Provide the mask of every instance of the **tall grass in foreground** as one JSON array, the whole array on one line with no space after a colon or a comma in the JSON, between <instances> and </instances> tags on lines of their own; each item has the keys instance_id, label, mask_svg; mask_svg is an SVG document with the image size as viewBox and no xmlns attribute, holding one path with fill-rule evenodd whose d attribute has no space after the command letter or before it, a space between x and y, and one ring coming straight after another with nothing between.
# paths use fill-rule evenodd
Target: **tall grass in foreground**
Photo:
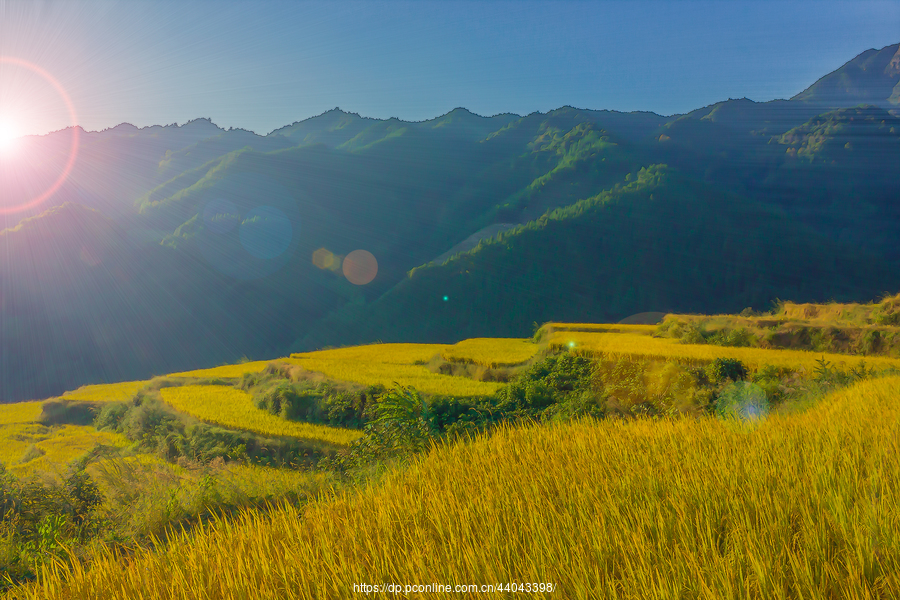
<instances>
[{"instance_id":1,"label":"tall grass in foreground","mask_svg":"<svg viewBox=\"0 0 900 600\"><path fill-rule=\"evenodd\" d=\"M32 599L156 598L352 598L354 583L409 583L490 584L506 582L551 582L557 590L528 597L661 599L666 598L898 598L900 590L900 377L868 381L833 394L808 412L741 425L711 418L649 421L584 421L549 427L505 428L490 438L436 450L378 484L303 508L282 507L265 516L255 512L196 529L156 555L146 551L120 563L107 551L98 552L91 567L45 568L38 586L22 589L19 596ZM450 594L427 597L482 598L490 594Z\"/></svg>"},{"instance_id":2,"label":"tall grass in foreground","mask_svg":"<svg viewBox=\"0 0 900 600\"><path fill-rule=\"evenodd\" d=\"M238 463L225 463L220 459L205 464L188 461L171 464L149 454L124 457L111 456L88 465L87 471L96 482L105 499L101 509L104 520L113 524L118 534L136 542L150 535L165 536L167 531L187 522L195 522L217 511L229 512L243 506L260 506L272 498L306 498L329 488L330 480L327 473L278 469Z\"/></svg>"}]
</instances>

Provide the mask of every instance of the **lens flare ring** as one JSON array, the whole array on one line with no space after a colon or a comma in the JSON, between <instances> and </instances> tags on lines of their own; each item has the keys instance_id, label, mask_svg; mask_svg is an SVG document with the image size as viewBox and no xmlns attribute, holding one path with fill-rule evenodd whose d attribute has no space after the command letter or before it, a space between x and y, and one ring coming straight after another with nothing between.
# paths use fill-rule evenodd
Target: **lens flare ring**
<instances>
[{"instance_id":1,"label":"lens flare ring","mask_svg":"<svg viewBox=\"0 0 900 600\"><path fill-rule=\"evenodd\" d=\"M79 144L79 129L77 125L77 116L73 103L63 87L52 75L42 68L30 62L14 57L0 56L0 64L8 64L21 67L32 71L47 81L56 91L65 104L72 122L72 138L70 146L69 157L62 172L55 182L46 190L29 201L13 206L0 206L0 214L10 214L31 209L43 203L59 190L72 171L77 157Z\"/></svg>"}]
</instances>

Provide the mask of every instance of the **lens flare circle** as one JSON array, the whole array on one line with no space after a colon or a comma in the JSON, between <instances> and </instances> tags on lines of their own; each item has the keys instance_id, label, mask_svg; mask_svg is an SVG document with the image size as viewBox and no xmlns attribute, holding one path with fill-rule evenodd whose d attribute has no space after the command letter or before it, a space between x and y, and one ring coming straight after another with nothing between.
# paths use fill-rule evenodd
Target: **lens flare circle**
<instances>
[{"instance_id":1,"label":"lens flare circle","mask_svg":"<svg viewBox=\"0 0 900 600\"><path fill-rule=\"evenodd\" d=\"M360 249L351 252L343 259L342 269L343 273L347 280L356 285L366 285L376 278L378 268L377 261L370 251Z\"/></svg>"},{"instance_id":2,"label":"lens flare circle","mask_svg":"<svg viewBox=\"0 0 900 600\"><path fill-rule=\"evenodd\" d=\"M9 214L24 211L40 205L58 191L70 174L74 166L77 157L79 144L79 129L77 125L77 115L73 103L64 88L52 75L42 68L28 61L16 57L0 56L0 64L7 64L24 68L33 72L48 82L56 91L65 104L72 122L72 138L70 146L69 157L62 172L55 182L46 190L29 201L18 205L10 206L0 206L0 214Z\"/></svg>"},{"instance_id":3,"label":"lens flare circle","mask_svg":"<svg viewBox=\"0 0 900 600\"><path fill-rule=\"evenodd\" d=\"M722 389L717 400L716 413L722 418L729 421L747 424L758 422L763 419L769 414L770 408L766 393L761 386L751 382L740 381L729 384Z\"/></svg>"}]
</instances>

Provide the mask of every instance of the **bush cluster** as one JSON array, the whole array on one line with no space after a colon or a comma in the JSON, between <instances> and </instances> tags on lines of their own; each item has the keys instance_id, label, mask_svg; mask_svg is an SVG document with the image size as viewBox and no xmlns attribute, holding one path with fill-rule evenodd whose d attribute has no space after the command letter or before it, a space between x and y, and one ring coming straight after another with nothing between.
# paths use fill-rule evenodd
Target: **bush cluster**
<instances>
[{"instance_id":1,"label":"bush cluster","mask_svg":"<svg viewBox=\"0 0 900 600\"><path fill-rule=\"evenodd\" d=\"M493 396L474 398L461 398L442 396L425 398L414 389L398 386L379 395L371 406L370 417L364 427L366 435L352 444L348 454L323 461L320 466L347 474L368 467L371 463L405 457L439 441L482 432L502 422L529 420L548 420L562 416L571 417L587 415L602 416L597 396L591 393L593 382L593 364L589 358L568 354L562 354L545 358L520 374Z\"/></svg>"},{"instance_id":2,"label":"bush cluster","mask_svg":"<svg viewBox=\"0 0 900 600\"><path fill-rule=\"evenodd\" d=\"M172 410L151 396L139 395L128 403L107 403L97 414L94 425L98 429L109 429L123 434L137 445L137 449L153 452L165 460L174 461L181 458L206 464L214 459L233 460L243 460L266 465L293 465L307 462L308 458L319 453L317 449L306 445L300 440L281 439L277 440L267 439L249 432L236 431L196 421Z\"/></svg>"},{"instance_id":3,"label":"bush cluster","mask_svg":"<svg viewBox=\"0 0 900 600\"><path fill-rule=\"evenodd\" d=\"M84 470L86 462L82 460L74 462L59 482L44 482L33 479L20 480L7 471L4 465L0 462L0 588L33 578L39 566L50 559L67 559L67 549L91 538L104 528L104 521L98 510L104 499L97 486Z\"/></svg>"},{"instance_id":4,"label":"bush cluster","mask_svg":"<svg viewBox=\"0 0 900 600\"><path fill-rule=\"evenodd\" d=\"M276 370L268 368L265 372L244 374L237 386L251 394L257 407L288 420L302 421L339 427L359 429L373 416L373 408L378 397L385 393L385 386L375 385L359 390L343 389L331 384L302 381L292 381Z\"/></svg>"}]
</instances>

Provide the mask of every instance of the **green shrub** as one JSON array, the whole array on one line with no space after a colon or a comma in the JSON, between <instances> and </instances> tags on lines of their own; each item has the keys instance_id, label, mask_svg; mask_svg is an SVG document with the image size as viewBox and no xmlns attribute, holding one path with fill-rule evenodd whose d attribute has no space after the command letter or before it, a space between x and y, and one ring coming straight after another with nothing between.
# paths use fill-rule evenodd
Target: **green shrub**
<instances>
[{"instance_id":1,"label":"green shrub","mask_svg":"<svg viewBox=\"0 0 900 600\"><path fill-rule=\"evenodd\" d=\"M655 334L656 336L673 338L678 339L682 337L686 324L675 316L671 315L667 315L657 327Z\"/></svg>"},{"instance_id":2,"label":"green shrub","mask_svg":"<svg viewBox=\"0 0 900 600\"><path fill-rule=\"evenodd\" d=\"M121 431L130 439L136 441L142 441L158 433L162 433L177 428L177 418L159 402L151 399L146 399L138 406L132 407L124 416L121 423Z\"/></svg>"},{"instance_id":3,"label":"green shrub","mask_svg":"<svg viewBox=\"0 0 900 600\"><path fill-rule=\"evenodd\" d=\"M386 388L380 384L368 387L361 391L339 391L328 394L322 401L322 405L326 421L330 425L353 428L361 428L366 422L374 417L374 408L378 398L386 392Z\"/></svg>"},{"instance_id":4,"label":"green shrub","mask_svg":"<svg viewBox=\"0 0 900 600\"><path fill-rule=\"evenodd\" d=\"M251 389L257 387L265 381L272 379L272 375L265 372L255 372L251 373L244 373L238 381L237 386L244 391L251 391Z\"/></svg>"},{"instance_id":5,"label":"green shrub","mask_svg":"<svg viewBox=\"0 0 900 600\"><path fill-rule=\"evenodd\" d=\"M570 394L566 399L551 406L544 413L544 418L548 420L563 420L590 417L599 419L606 416L606 395L586 390L576 394Z\"/></svg>"},{"instance_id":6,"label":"green shrub","mask_svg":"<svg viewBox=\"0 0 900 600\"><path fill-rule=\"evenodd\" d=\"M421 451L434 439L436 432L433 427L429 404L419 392L412 388L398 385L380 397L375 409L376 415L371 424L377 431L376 437L385 449L392 453L404 453Z\"/></svg>"},{"instance_id":7,"label":"green shrub","mask_svg":"<svg viewBox=\"0 0 900 600\"><path fill-rule=\"evenodd\" d=\"M699 323L693 322L686 325L682 330L680 340L682 343L691 344L703 344L707 342L707 333Z\"/></svg>"},{"instance_id":8,"label":"green shrub","mask_svg":"<svg viewBox=\"0 0 900 600\"><path fill-rule=\"evenodd\" d=\"M429 400L429 412L431 428L439 432L445 432L454 428L455 424L462 422L473 422L481 420L481 415L477 410L477 403L471 399L459 399L451 397L436 397Z\"/></svg>"},{"instance_id":9,"label":"green shrub","mask_svg":"<svg viewBox=\"0 0 900 600\"><path fill-rule=\"evenodd\" d=\"M770 404L780 403L784 400L785 394L785 390L784 379L788 373L786 369L779 368L773 365L765 365L752 374L750 380L761 387L765 392Z\"/></svg>"},{"instance_id":10,"label":"green shrub","mask_svg":"<svg viewBox=\"0 0 900 600\"><path fill-rule=\"evenodd\" d=\"M39 421L44 425L62 424L87 425L92 424L101 406L101 403L79 401L59 400L52 400L44 403L42 407L42 412Z\"/></svg>"},{"instance_id":11,"label":"green shrub","mask_svg":"<svg viewBox=\"0 0 900 600\"><path fill-rule=\"evenodd\" d=\"M754 338L751 332L744 328L738 328L734 329L726 329L721 331L708 341L718 345L730 347L748 347L753 346Z\"/></svg>"},{"instance_id":12,"label":"green shrub","mask_svg":"<svg viewBox=\"0 0 900 600\"><path fill-rule=\"evenodd\" d=\"M290 382L283 380L259 395L255 399L256 407L290 420L300 420L312 422L320 422L324 420L323 395L322 391L310 388L303 384Z\"/></svg>"},{"instance_id":13,"label":"green shrub","mask_svg":"<svg viewBox=\"0 0 900 600\"><path fill-rule=\"evenodd\" d=\"M85 471L85 462L76 462L63 480L64 497L66 501L67 515L75 530L76 535L81 542L85 540L90 528L94 524L92 520L96 511L101 505L103 501L103 496L97 485Z\"/></svg>"},{"instance_id":14,"label":"green shrub","mask_svg":"<svg viewBox=\"0 0 900 600\"><path fill-rule=\"evenodd\" d=\"M883 344L882 333L876 330L870 330L872 331L867 331L862 340L861 347L862 352L867 355L878 353L881 349Z\"/></svg>"},{"instance_id":15,"label":"green shrub","mask_svg":"<svg viewBox=\"0 0 900 600\"><path fill-rule=\"evenodd\" d=\"M726 380L741 381L745 379L748 375L748 370L739 360L728 358L716 358L707 368L707 373L711 381L718 383Z\"/></svg>"},{"instance_id":16,"label":"green shrub","mask_svg":"<svg viewBox=\"0 0 900 600\"><path fill-rule=\"evenodd\" d=\"M129 404L122 402L105 403L99 410L94 421L94 427L99 430L109 429L110 430L118 430L124 418L130 407Z\"/></svg>"}]
</instances>

